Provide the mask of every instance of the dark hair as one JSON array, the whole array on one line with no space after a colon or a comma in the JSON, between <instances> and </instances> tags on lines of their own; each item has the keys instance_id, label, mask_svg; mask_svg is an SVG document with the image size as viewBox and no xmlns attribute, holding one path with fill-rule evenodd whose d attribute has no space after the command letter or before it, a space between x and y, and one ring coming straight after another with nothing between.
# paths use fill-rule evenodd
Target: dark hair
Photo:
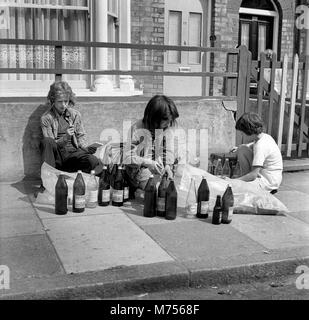
<instances>
[{"instance_id":1,"label":"dark hair","mask_svg":"<svg viewBox=\"0 0 309 320\"><path fill-rule=\"evenodd\" d=\"M263 132L263 127L264 125L262 120L258 114L251 112L247 112L249 113L245 113L237 120L235 128L240 131L244 132L246 135L250 136L254 134L259 134Z\"/></svg>"},{"instance_id":2,"label":"dark hair","mask_svg":"<svg viewBox=\"0 0 309 320\"><path fill-rule=\"evenodd\" d=\"M47 98L50 104L53 105L55 102L57 96L62 95L66 95L69 101L69 105L72 106L74 106L76 102L76 98L74 93L73 93L72 89L67 82L63 81L56 81L58 82L54 82L50 87L50 89Z\"/></svg>"},{"instance_id":3,"label":"dark hair","mask_svg":"<svg viewBox=\"0 0 309 320\"><path fill-rule=\"evenodd\" d=\"M143 123L146 129L151 130L158 129L162 120L170 120L170 126L174 126L176 124L176 120L179 116L179 114L176 106L172 99L164 95L156 95L151 98L146 107L144 113Z\"/></svg>"}]
</instances>

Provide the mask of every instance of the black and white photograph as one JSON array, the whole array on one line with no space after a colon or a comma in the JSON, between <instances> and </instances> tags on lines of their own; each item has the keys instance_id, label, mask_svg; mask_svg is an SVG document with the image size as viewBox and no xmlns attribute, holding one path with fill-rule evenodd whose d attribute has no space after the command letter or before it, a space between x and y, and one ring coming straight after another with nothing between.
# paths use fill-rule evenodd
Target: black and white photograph
<instances>
[{"instance_id":1,"label":"black and white photograph","mask_svg":"<svg viewBox=\"0 0 309 320\"><path fill-rule=\"evenodd\" d=\"M101 316L107 319L172 318L203 318L211 301L309 300L309 0L0 0L0 300L98 301L102 303Z\"/></svg>"}]
</instances>

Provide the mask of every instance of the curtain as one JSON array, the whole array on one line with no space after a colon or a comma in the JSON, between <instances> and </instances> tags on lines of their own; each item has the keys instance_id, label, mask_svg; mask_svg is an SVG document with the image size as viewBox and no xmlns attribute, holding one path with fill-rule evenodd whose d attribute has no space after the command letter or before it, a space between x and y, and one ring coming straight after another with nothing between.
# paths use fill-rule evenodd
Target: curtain
<instances>
[{"instance_id":1,"label":"curtain","mask_svg":"<svg viewBox=\"0 0 309 320\"><path fill-rule=\"evenodd\" d=\"M241 45L245 45L249 50L249 39L250 25L251 24L247 23L242 22L241 25Z\"/></svg>"},{"instance_id":2,"label":"curtain","mask_svg":"<svg viewBox=\"0 0 309 320\"><path fill-rule=\"evenodd\" d=\"M258 35L258 54L260 57L260 53L266 51L266 25L259 24Z\"/></svg>"},{"instance_id":3,"label":"curtain","mask_svg":"<svg viewBox=\"0 0 309 320\"><path fill-rule=\"evenodd\" d=\"M87 0L8 0L9 12L9 29L4 30L0 30L0 38L19 39L78 41L88 41L87 27L88 21L88 12L83 10L69 10L49 9L42 7L46 5L87 6ZM0 67L40 68L54 68L55 62L55 54L53 46L30 46L0 45ZM63 68L88 68L88 59L87 48L71 47L63 47ZM0 79L5 80L54 80L54 75L39 74L35 75L31 74L14 74L4 75L2 74ZM10 7L9 4L31 4L42 5L41 8ZM85 80L88 76L78 75L64 75L64 79L69 80Z\"/></svg>"}]
</instances>

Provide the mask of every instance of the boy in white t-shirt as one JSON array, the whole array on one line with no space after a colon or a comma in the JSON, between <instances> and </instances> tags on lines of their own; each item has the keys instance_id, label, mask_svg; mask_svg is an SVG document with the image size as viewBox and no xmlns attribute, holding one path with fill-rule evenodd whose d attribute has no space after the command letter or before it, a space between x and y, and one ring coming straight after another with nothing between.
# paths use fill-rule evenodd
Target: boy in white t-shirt
<instances>
[{"instance_id":1,"label":"boy in white t-shirt","mask_svg":"<svg viewBox=\"0 0 309 320\"><path fill-rule=\"evenodd\" d=\"M257 113L250 112L242 115L236 123L235 128L245 135L250 137L251 143L240 145L237 149L237 146L230 151L237 152L237 158L241 167L242 175L238 179L249 183L265 190L270 191L278 189L281 183L283 166L282 156L279 148L274 139L269 135L263 132L263 122Z\"/></svg>"}]
</instances>

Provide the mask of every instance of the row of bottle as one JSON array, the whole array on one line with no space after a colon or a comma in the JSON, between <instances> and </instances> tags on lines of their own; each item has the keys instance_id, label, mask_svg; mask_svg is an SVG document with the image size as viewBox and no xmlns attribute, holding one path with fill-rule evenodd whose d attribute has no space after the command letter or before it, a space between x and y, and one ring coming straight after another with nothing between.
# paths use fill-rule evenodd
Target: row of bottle
<instances>
[{"instance_id":1,"label":"row of bottle","mask_svg":"<svg viewBox=\"0 0 309 320\"><path fill-rule=\"evenodd\" d=\"M208 172L214 175L224 178L226 177L231 178L238 178L242 176L241 169L239 162L240 161L237 161L235 166L231 169L230 163L228 158L225 158L225 161L223 166L222 163L222 159L218 158L216 165L215 165L213 161L210 160L208 166Z\"/></svg>"},{"instance_id":2,"label":"row of bottle","mask_svg":"<svg viewBox=\"0 0 309 320\"><path fill-rule=\"evenodd\" d=\"M143 216L151 218L157 216L164 217L168 220L172 220L176 219L177 213L177 191L175 185L174 180L167 178L167 174L164 174L157 190L153 175L151 175L146 185L145 190L144 201L144 205Z\"/></svg>"},{"instance_id":3,"label":"row of bottle","mask_svg":"<svg viewBox=\"0 0 309 320\"><path fill-rule=\"evenodd\" d=\"M207 181L204 176L196 193L195 182L192 177L191 181L186 202L186 211L187 217L195 217L202 219L207 219L209 215L209 204L210 192ZM234 198L231 186L228 185L223 195L221 201L221 196L218 196L217 199L216 204L213 210L212 223L215 224L220 224L221 222L225 224L229 224L232 220L233 211L234 203Z\"/></svg>"},{"instance_id":4,"label":"row of bottle","mask_svg":"<svg viewBox=\"0 0 309 320\"><path fill-rule=\"evenodd\" d=\"M76 213L80 213L84 211L86 207L89 208L94 208L98 206L108 206L112 200L112 206L123 206L123 204L129 200L129 186L123 175L123 167L118 165L117 173L113 184L113 188L111 188L110 177L106 166L105 166L98 182L94 171L92 171L86 187L81 171L78 171L76 178L73 185L73 194L72 211ZM68 187L65 179L63 175L60 175L55 188L55 214L63 215L68 212L67 201L68 203Z\"/></svg>"}]
</instances>

